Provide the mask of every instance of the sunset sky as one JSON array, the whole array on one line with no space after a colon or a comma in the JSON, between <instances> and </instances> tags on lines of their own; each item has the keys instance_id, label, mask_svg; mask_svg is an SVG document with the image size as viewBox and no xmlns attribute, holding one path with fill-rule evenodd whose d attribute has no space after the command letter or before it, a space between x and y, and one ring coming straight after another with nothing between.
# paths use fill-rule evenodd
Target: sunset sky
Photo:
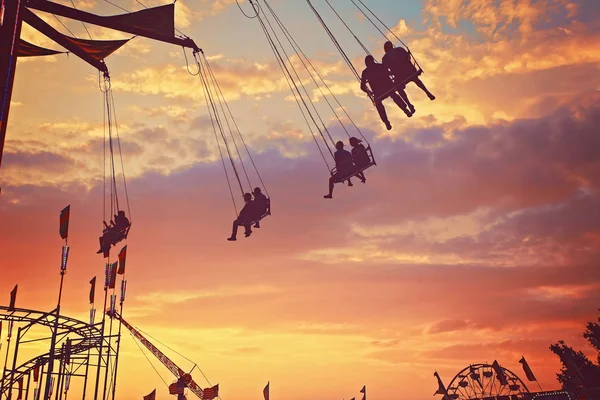
<instances>
[{"instance_id":1,"label":"sunset sky","mask_svg":"<svg viewBox=\"0 0 600 400\"><path fill-rule=\"evenodd\" d=\"M245 18L234 0L180 0L176 2L176 27L195 40L210 61L271 196L274 212L250 238L228 243L234 211L198 77L188 74L182 48L137 37L106 60L111 75L131 209L127 267L128 293L124 319L196 362L212 383L219 383L221 399L261 399L263 386L270 380L272 399L351 399L366 384L370 399L430 399L437 388L436 369L448 385L456 373L471 363L498 362L526 379L518 360L524 355L545 390L558 388L559 359L547 348L560 339L589 353L582 335L585 323L597 318L600 301L600 10L598 0L363 0L408 44L425 71L422 79L438 99L432 102L413 83L406 89L417 110L410 120L389 99L384 102L394 129L388 131L308 6L303 0L269 1L371 143L379 165L366 171L367 184L336 185L333 200L326 200L328 172L256 19ZM56 305L60 259L59 212L71 204L69 243L71 251L63 301L63 313L87 320L89 279L103 280L104 258L96 254L103 217L103 98L95 69L71 54L19 60L0 178L0 304L7 304L13 286L19 284L17 307L50 310ZM168 398L168 390L129 335L123 336L117 399L137 399L157 388L158 399ZM330 0L380 61L384 39L347 0ZM360 72L365 54L322 0L312 0ZM76 7L106 16L124 12L102 0L74 0ZM31 43L58 50L64 49L25 25L22 36ZM132 37L87 24L94 40ZM78 38L89 38L81 23L60 18ZM166 354L188 371L193 364L167 349ZM143 8L134 0L113 0L129 11ZM36 12L61 32L70 34L53 16ZM175 379L157 360L152 362L168 384ZM193 375L202 388L210 386L197 371ZM166 4L163 0L139 0L147 6ZM531 390L540 390L534 382L526 382ZM348 140L335 128L336 139ZM248 1L239 3L250 14Z\"/></svg>"}]
</instances>

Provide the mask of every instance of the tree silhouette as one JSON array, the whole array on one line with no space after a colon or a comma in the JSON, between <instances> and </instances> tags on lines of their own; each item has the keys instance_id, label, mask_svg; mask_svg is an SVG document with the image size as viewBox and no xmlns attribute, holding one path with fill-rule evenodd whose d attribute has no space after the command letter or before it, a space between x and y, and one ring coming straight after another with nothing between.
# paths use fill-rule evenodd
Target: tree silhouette
<instances>
[{"instance_id":1,"label":"tree silhouette","mask_svg":"<svg viewBox=\"0 0 600 400\"><path fill-rule=\"evenodd\" d=\"M598 363L600 366L600 325L596 322L589 322L586 327L586 331L584 333L584 338L588 340L591 345L599 352L598 359ZM600 322L600 318L598 318L598 322Z\"/></svg>"},{"instance_id":2,"label":"tree silhouette","mask_svg":"<svg viewBox=\"0 0 600 400\"><path fill-rule=\"evenodd\" d=\"M598 359L599 363L595 363L588 358L582 351L577 351L572 348L561 341L550 346L550 350L559 357L563 365L560 373L557 374L557 379L561 383L563 390L569 391L575 393L589 393L589 389L600 387L600 325L594 321L587 324L583 337L599 352Z\"/></svg>"}]
</instances>

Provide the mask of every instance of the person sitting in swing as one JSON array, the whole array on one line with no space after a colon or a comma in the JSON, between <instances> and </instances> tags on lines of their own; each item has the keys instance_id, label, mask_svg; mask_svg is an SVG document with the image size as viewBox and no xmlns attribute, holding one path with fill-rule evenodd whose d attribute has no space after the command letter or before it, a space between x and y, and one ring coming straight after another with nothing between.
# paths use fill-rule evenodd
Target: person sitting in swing
<instances>
[{"instance_id":1,"label":"person sitting in swing","mask_svg":"<svg viewBox=\"0 0 600 400\"><path fill-rule=\"evenodd\" d=\"M255 209L257 214L257 218L260 218L264 214L269 213L268 204L268 198L264 195L259 187L256 187L253 192L254 201ZM256 221L254 228L260 228L260 221Z\"/></svg>"},{"instance_id":2,"label":"person sitting in swing","mask_svg":"<svg viewBox=\"0 0 600 400\"><path fill-rule=\"evenodd\" d=\"M250 225L254 219L256 215L256 210L254 202L252 199L252 194L248 193L244 193L244 199L245 203L246 203L240 212L237 219L233 221L233 225L232 234L227 240L232 241L236 241L237 233L239 226L244 226L245 230L245 237L249 237L252 233Z\"/></svg>"},{"instance_id":3,"label":"person sitting in swing","mask_svg":"<svg viewBox=\"0 0 600 400\"><path fill-rule=\"evenodd\" d=\"M126 216L124 211L118 211L118 213L115 217L114 221L115 221L114 225L116 230L120 233L121 236L125 236L124 235L127 229L130 225L130 222Z\"/></svg>"},{"instance_id":4,"label":"person sitting in swing","mask_svg":"<svg viewBox=\"0 0 600 400\"><path fill-rule=\"evenodd\" d=\"M120 210L117 214L114 215L114 221L112 220L110 221L110 225L103 221L105 228L103 231L103 235L99 238L100 244L100 249L97 253L104 253L110 250L111 245L114 245L123 239L126 231L130 226L130 222L126 216L125 217L125 212Z\"/></svg>"},{"instance_id":5,"label":"person sitting in swing","mask_svg":"<svg viewBox=\"0 0 600 400\"><path fill-rule=\"evenodd\" d=\"M349 138L349 142L352 147L351 152L353 161L356 170L361 170L370 163L370 158L365 147L360 143L363 141L354 137ZM366 182L366 178L363 171L359 171L356 175L364 184Z\"/></svg>"},{"instance_id":6,"label":"person sitting in swing","mask_svg":"<svg viewBox=\"0 0 600 400\"><path fill-rule=\"evenodd\" d=\"M365 59L365 64L367 68L362 72L361 83L361 90L373 96L373 101L381 119L385 124L387 129L391 131L392 127L388 119L386 111L382 101L390 96L398 106L408 117L412 117L412 112L407 107L407 105L394 87L394 83L391 78L388 69L382 64L376 63L372 55L368 55ZM371 94L366 84L368 82L371 89Z\"/></svg>"},{"instance_id":7,"label":"person sitting in swing","mask_svg":"<svg viewBox=\"0 0 600 400\"><path fill-rule=\"evenodd\" d=\"M410 55L407 50L401 47L394 48L393 44L388 40L384 45L384 50L386 54L383 56L382 63L394 75L396 84L400 84L402 89L404 89L407 83L412 81L421 89L425 92L430 100L435 100L435 96L431 93L420 79L416 68L411 61ZM403 97L403 98L410 108L412 113L414 114L414 106L408 101L408 97Z\"/></svg>"},{"instance_id":8,"label":"person sitting in swing","mask_svg":"<svg viewBox=\"0 0 600 400\"><path fill-rule=\"evenodd\" d=\"M355 167L353 162L351 153L346 150L344 150L344 146L343 142L339 141L336 144L337 151L334 153L334 157L336 165L336 173L329 178L329 193L323 197L331 200L335 181L340 179L346 176L351 175ZM353 186L350 178L348 178L348 186Z\"/></svg>"},{"instance_id":9,"label":"person sitting in swing","mask_svg":"<svg viewBox=\"0 0 600 400\"><path fill-rule=\"evenodd\" d=\"M115 243L119 235L119 231L112 219L108 225L106 221L102 221L106 228L103 231L103 235L99 238L100 246L100 250L97 251L97 254L105 253L109 251L112 244ZM115 217L116 220L116 214Z\"/></svg>"}]
</instances>

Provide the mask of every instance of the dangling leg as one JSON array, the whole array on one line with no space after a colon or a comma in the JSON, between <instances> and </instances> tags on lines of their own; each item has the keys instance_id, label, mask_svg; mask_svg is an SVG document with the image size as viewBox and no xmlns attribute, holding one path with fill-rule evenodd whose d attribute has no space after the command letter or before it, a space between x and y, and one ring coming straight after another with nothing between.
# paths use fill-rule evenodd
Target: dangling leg
<instances>
[{"instance_id":1,"label":"dangling leg","mask_svg":"<svg viewBox=\"0 0 600 400\"><path fill-rule=\"evenodd\" d=\"M249 223L244 223L245 232L245 236L246 238L250 236L252 233L252 231Z\"/></svg>"},{"instance_id":2,"label":"dangling leg","mask_svg":"<svg viewBox=\"0 0 600 400\"><path fill-rule=\"evenodd\" d=\"M98 252L97 250L97 254L99 254L104 253L103 238L103 236L99 237L100 250Z\"/></svg>"},{"instance_id":3,"label":"dangling leg","mask_svg":"<svg viewBox=\"0 0 600 400\"><path fill-rule=\"evenodd\" d=\"M359 178L363 184L364 183L366 182L366 178L364 174L364 172L360 171L362 172L358 172L355 176Z\"/></svg>"},{"instance_id":4,"label":"dangling leg","mask_svg":"<svg viewBox=\"0 0 600 400\"><path fill-rule=\"evenodd\" d=\"M232 233L231 237L226 240L232 241L236 241L237 240L236 238L239 225L239 223L238 219L237 219L233 221L233 226Z\"/></svg>"},{"instance_id":5,"label":"dangling leg","mask_svg":"<svg viewBox=\"0 0 600 400\"><path fill-rule=\"evenodd\" d=\"M374 103L381 119L385 124L387 129L387 130L391 130L392 127L388 119L386 111L384 106L383 105L381 100Z\"/></svg>"},{"instance_id":6,"label":"dangling leg","mask_svg":"<svg viewBox=\"0 0 600 400\"><path fill-rule=\"evenodd\" d=\"M332 199L332 194L334 186L334 182L333 177L330 177L329 180L329 194L325 195L324 198Z\"/></svg>"},{"instance_id":7,"label":"dangling leg","mask_svg":"<svg viewBox=\"0 0 600 400\"><path fill-rule=\"evenodd\" d=\"M394 93L390 95L390 96L393 100L398 106L398 107L402 109L407 116L407 117L411 117L412 115L411 111L409 111L406 105L406 104L398 94Z\"/></svg>"},{"instance_id":8,"label":"dangling leg","mask_svg":"<svg viewBox=\"0 0 600 400\"><path fill-rule=\"evenodd\" d=\"M430 100L435 100L435 96L428 90L423 82L417 77L412 81L425 92Z\"/></svg>"},{"instance_id":9,"label":"dangling leg","mask_svg":"<svg viewBox=\"0 0 600 400\"><path fill-rule=\"evenodd\" d=\"M348 184L349 187L353 186L352 181L351 183L351 178L350 178L347 180Z\"/></svg>"},{"instance_id":10,"label":"dangling leg","mask_svg":"<svg viewBox=\"0 0 600 400\"><path fill-rule=\"evenodd\" d=\"M415 108L413 104L411 104L406 93L404 89L402 89L404 88L396 90L404 102L408 107L409 110L411 114L414 114L415 112ZM410 117L412 115L406 115Z\"/></svg>"}]
</instances>

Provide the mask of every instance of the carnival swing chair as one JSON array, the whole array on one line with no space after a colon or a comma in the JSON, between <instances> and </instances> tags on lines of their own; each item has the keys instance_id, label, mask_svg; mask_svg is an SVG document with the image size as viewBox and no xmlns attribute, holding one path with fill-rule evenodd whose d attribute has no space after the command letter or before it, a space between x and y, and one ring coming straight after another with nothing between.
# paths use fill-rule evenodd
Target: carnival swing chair
<instances>
[{"instance_id":1,"label":"carnival swing chair","mask_svg":"<svg viewBox=\"0 0 600 400\"><path fill-rule=\"evenodd\" d=\"M386 40L385 47L386 55L382 56L384 65L389 66L390 71L390 77L393 79L394 85L384 92L376 96L369 90L368 95L374 106L395 92L399 91L403 91L407 84L412 81L427 94L430 100L435 100L435 96L428 90L419 78L424 72L424 71L406 44L361 0L350 0L355 7L365 18L381 35ZM312 4L310 0L306 0L313 12L336 47L344 60L359 82L361 78L344 50L319 13ZM367 55L373 56L367 48L333 6L329 0L324 0ZM414 109L403 92L402 98L406 101L413 114ZM395 45L390 41L385 32L386 30L395 40ZM390 59L386 63L386 58Z\"/></svg>"},{"instance_id":2,"label":"carnival swing chair","mask_svg":"<svg viewBox=\"0 0 600 400\"><path fill-rule=\"evenodd\" d=\"M99 86L104 98L103 102L105 111L104 124L104 186L103 215L115 216L113 220L111 217L108 225L105 219L103 222L104 227L102 235L99 239L100 245L100 250L96 253L103 254L104 259L108 257L112 246L115 246L122 241L127 239L131 226L131 215L119 135L114 103L109 74L105 71L103 83L100 83L100 75L99 78ZM118 149L121 168L121 172L126 200L128 218L120 206L119 199L119 189L117 183L117 173L115 165L115 141Z\"/></svg>"},{"instance_id":3,"label":"carnival swing chair","mask_svg":"<svg viewBox=\"0 0 600 400\"><path fill-rule=\"evenodd\" d=\"M341 183L377 164L370 145L357 125L352 119L313 64L288 30L267 0L249 0L256 14L252 15L244 14L249 18L256 18L260 24L267 40L280 67L292 94L300 110L318 148L330 175L330 181L334 183ZM335 118L346 134L350 141L366 142L363 160L358 166L353 164L339 170L337 166L330 167L322 145L335 161L335 156L329 144L336 149L339 144L333 138L321 115L308 91L304 82L300 76L296 66L291 60L292 54L288 54L288 51L297 57L304 69L319 92ZM330 100L330 98L334 100L338 107L360 136L360 140L350 134L348 124L343 122L338 112ZM285 40L290 50L286 50Z\"/></svg>"},{"instance_id":4,"label":"carnival swing chair","mask_svg":"<svg viewBox=\"0 0 600 400\"><path fill-rule=\"evenodd\" d=\"M201 82L209 116L224 170L234 209L237 217L238 211L230 177L226 166L228 160L239 188L243 197L252 196L254 204L249 214L243 222L248 225L259 228L262 220L271 214L271 199L267 188L245 141L207 58L202 50L192 52L199 71L193 73L188 69L189 75L198 75ZM240 144L244 147L248 158L262 187L253 185L245 163L240 150Z\"/></svg>"}]
</instances>

